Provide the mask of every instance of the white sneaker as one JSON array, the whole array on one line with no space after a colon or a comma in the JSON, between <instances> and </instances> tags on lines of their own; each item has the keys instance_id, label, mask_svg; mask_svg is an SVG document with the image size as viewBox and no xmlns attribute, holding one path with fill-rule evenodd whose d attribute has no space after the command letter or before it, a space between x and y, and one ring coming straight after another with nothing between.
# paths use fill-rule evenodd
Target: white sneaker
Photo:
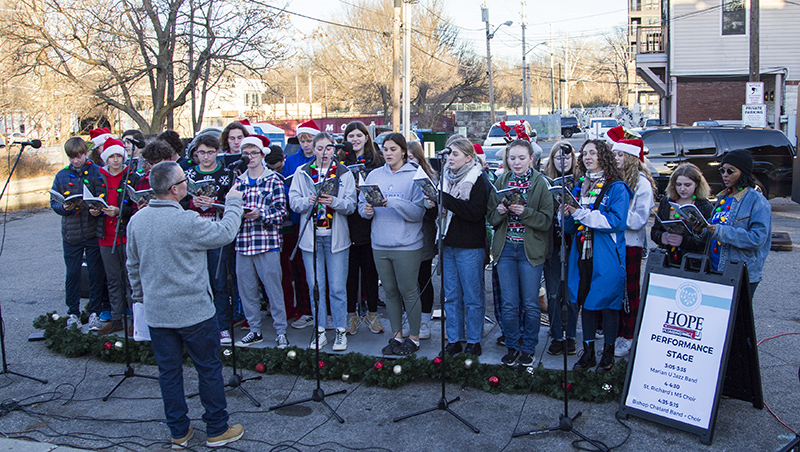
<instances>
[{"instance_id":1,"label":"white sneaker","mask_svg":"<svg viewBox=\"0 0 800 452\"><path fill-rule=\"evenodd\" d=\"M326 319L326 323L325 328L327 330L334 330L335 328L333 323L332 316L328 315Z\"/></svg>"},{"instance_id":2,"label":"white sneaker","mask_svg":"<svg viewBox=\"0 0 800 452\"><path fill-rule=\"evenodd\" d=\"M277 348L280 349L285 349L289 344L288 340L285 334L278 334L276 338Z\"/></svg>"},{"instance_id":3,"label":"white sneaker","mask_svg":"<svg viewBox=\"0 0 800 452\"><path fill-rule=\"evenodd\" d=\"M421 339L429 339L431 336L431 332L428 323L423 322L420 324L419 337Z\"/></svg>"},{"instance_id":4,"label":"white sneaker","mask_svg":"<svg viewBox=\"0 0 800 452\"><path fill-rule=\"evenodd\" d=\"M103 326L103 322L99 319L99 317L96 313L92 313L89 317L88 322L89 330L92 331L96 331L100 330Z\"/></svg>"},{"instance_id":5,"label":"white sneaker","mask_svg":"<svg viewBox=\"0 0 800 452\"><path fill-rule=\"evenodd\" d=\"M318 348L321 349L328 343L325 331L318 331L317 336L309 345L309 349L313 350Z\"/></svg>"},{"instance_id":6,"label":"white sneaker","mask_svg":"<svg viewBox=\"0 0 800 452\"><path fill-rule=\"evenodd\" d=\"M614 352L615 357L624 357L629 354L632 343L632 339L628 339L621 337L617 337L615 345L615 354Z\"/></svg>"},{"instance_id":7,"label":"white sneaker","mask_svg":"<svg viewBox=\"0 0 800 452\"><path fill-rule=\"evenodd\" d=\"M309 315L302 315L302 316L293 322L292 322L291 326L296 329L302 329L313 325L314 321L313 316Z\"/></svg>"},{"instance_id":8,"label":"white sneaker","mask_svg":"<svg viewBox=\"0 0 800 452\"><path fill-rule=\"evenodd\" d=\"M222 330L220 333L220 344L223 345L230 345L232 342L231 333L227 330Z\"/></svg>"},{"instance_id":9,"label":"white sneaker","mask_svg":"<svg viewBox=\"0 0 800 452\"><path fill-rule=\"evenodd\" d=\"M346 331L342 329L336 329L336 335L334 343L332 347L332 351L343 351L347 349L347 342Z\"/></svg>"},{"instance_id":10,"label":"white sneaker","mask_svg":"<svg viewBox=\"0 0 800 452\"><path fill-rule=\"evenodd\" d=\"M68 329L73 326L78 329L80 329L82 325L80 319L77 315L72 314L68 317L66 325L66 329Z\"/></svg>"}]
</instances>

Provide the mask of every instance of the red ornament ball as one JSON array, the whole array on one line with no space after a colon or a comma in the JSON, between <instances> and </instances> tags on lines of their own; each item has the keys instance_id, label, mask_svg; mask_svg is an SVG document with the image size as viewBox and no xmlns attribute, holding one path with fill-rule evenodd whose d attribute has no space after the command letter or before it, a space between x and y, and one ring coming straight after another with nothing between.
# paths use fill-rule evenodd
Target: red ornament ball
<instances>
[{"instance_id":1,"label":"red ornament ball","mask_svg":"<svg viewBox=\"0 0 800 452\"><path fill-rule=\"evenodd\" d=\"M110 350L112 347L112 343L110 342L105 342L103 346L105 350Z\"/></svg>"},{"instance_id":2,"label":"red ornament ball","mask_svg":"<svg viewBox=\"0 0 800 452\"><path fill-rule=\"evenodd\" d=\"M441 357L437 356L438 357L435 357L433 361L434 365L439 366L442 362L442 361Z\"/></svg>"},{"instance_id":3,"label":"red ornament ball","mask_svg":"<svg viewBox=\"0 0 800 452\"><path fill-rule=\"evenodd\" d=\"M325 365L324 361L319 361L318 364L319 368L321 369L325 367Z\"/></svg>"},{"instance_id":4,"label":"red ornament ball","mask_svg":"<svg viewBox=\"0 0 800 452\"><path fill-rule=\"evenodd\" d=\"M382 361L379 361L375 363L374 367L377 371L378 370L382 369L384 365Z\"/></svg>"},{"instance_id":5,"label":"red ornament ball","mask_svg":"<svg viewBox=\"0 0 800 452\"><path fill-rule=\"evenodd\" d=\"M495 376L491 376L489 379L489 384L490 386L495 387L499 385L499 378Z\"/></svg>"},{"instance_id":6,"label":"red ornament ball","mask_svg":"<svg viewBox=\"0 0 800 452\"><path fill-rule=\"evenodd\" d=\"M257 363L255 367L255 370L259 373L265 373L266 369L266 367L264 363Z\"/></svg>"}]
</instances>

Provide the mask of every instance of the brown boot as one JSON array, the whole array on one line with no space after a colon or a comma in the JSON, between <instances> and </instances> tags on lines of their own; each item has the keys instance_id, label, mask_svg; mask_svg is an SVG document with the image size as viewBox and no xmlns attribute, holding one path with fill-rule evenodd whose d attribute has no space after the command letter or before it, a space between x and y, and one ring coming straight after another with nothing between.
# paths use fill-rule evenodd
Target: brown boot
<instances>
[{"instance_id":1,"label":"brown boot","mask_svg":"<svg viewBox=\"0 0 800 452\"><path fill-rule=\"evenodd\" d=\"M112 321L112 322L107 323L97 331L97 335L106 335L114 333L123 330L122 323Z\"/></svg>"}]
</instances>

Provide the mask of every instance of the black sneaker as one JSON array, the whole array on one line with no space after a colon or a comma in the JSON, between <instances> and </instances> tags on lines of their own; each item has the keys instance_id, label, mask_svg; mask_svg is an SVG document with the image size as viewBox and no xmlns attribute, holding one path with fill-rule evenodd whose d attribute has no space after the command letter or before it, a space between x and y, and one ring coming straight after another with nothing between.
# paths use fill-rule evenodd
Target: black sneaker
<instances>
[{"instance_id":1,"label":"black sneaker","mask_svg":"<svg viewBox=\"0 0 800 452\"><path fill-rule=\"evenodd\" d=\"M263 338L262 334L253 332L251 331L243 338L235 343L235 346L242 347L246 347L262 342Z\"/></svg>"},{"instance_id":2,"label":"black sneaker","mask_svg":"<svg viewBox=\"0 0 800 452\"><path fill-rule=\"evenodd\" d=\"M402 344L393 338L389 338L389 344L382 349L382 353L385 355L389 355L396 354L394 350L398 346Z\"/></svg>"},{"instance_id":3,"label":"black sneaker","mask_svg":"<svg viewBox=\"0 0 800 452\"><path fill-rule=\"evenodd\" d=\"M413 342L410 338L406 338L403 343L395 346L394 349L394 354L403 356L412 354L419 350L419 346Z\"/></svg>"},{"instance_id":4,"label":"black sneaker","mask_svg":"<svg viewBox=\"0 0 800 452\"><path fill-rule=\"evenodd\" d=\"M501 358L501 363L507 366L514 366L516 362L520 355L520 351L513 349L508 349L508 353Z\"/></svg>"},{"instance_id":5,"label":"black sneaker","mask_svg":"<svg viewBox=\"0 0 800 452\"><path fill-rule=\"evenodd\" d=\"M505 336L501 336L497 338L496 343L498 346L505 347Z\"/></svg>"},{"instance_id":6,"label":"black sneaker","mask_svg":"<svg viewBox=\"0 0 800 452\"><path fill-rule=\"evenodd\" d=\"M476 356L480 356L482 352L481 345L480 343L468 343L464 349L464 353L469 354L475 355Z\"/></svg>"},{"instance_id":7,"label":"black sneaker","mask_svg":"<svg viewBox=\"0 0 800 452\"><path fill-rule=\"evenodd\" d=\"M453 343L448 343L445 347L444 351L447 355L449 357L453 357L462 352L462 346L461 342L457 342Z\"/></svg>"},{"instance_id":8,"label":"black sneaker","mask_svg":"<svg viewBox=\"0 0 800 452\"><path fill-rule=\"evenodd\" d=\"M555 355L553 356L561 355L564 351L564 340L552 340L547 352L550 355Z\"/></svg>"},{"instance_id":9,"label":"black sneaker","mask_svg":"<svg viewBox=\"0 0 800 452\"><path fill-rule=\"evenodd\" d=\"M522 352L524 353L521 353L519 358L517 362L519 366L527 367L531 367L533 366L535 362L535 358L533 355L526 353Z\"/></svg>"},{"instance_id":10,"label":"black sneaker","mask_svg":"<svg viewBox=\"0 0 800 452\"><path fill-rule=\"evenodd\" d=\"M567 354L570 355L576 355L577 351L576 350L576 340L573 338L567 338Z\"/></svg>"}]
</instances>

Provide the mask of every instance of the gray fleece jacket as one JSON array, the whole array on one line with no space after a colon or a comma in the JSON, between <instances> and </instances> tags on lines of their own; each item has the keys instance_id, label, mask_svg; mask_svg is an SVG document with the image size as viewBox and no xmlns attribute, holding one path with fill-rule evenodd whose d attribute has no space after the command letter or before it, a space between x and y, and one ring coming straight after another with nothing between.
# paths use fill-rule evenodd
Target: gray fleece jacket
<instances>
[{"instance_id":1,"label":"gray fleece jacket","mask_svg":"<svg viewBox=\"0 0 800 452\"><path fill-rule=\"evenodd\" d=\"M425 213L424 196L413 180L417 168L412 163L407 163L397 171L393 173L388 163L371 171L364 182L369 185L378 185L387 201L386 207L374 207L374 215L367 215L364 209L366 205L366 200L362 192L359 196L358 212L361 216L367 219L373 218L371 229L371 240L373 249L380 250L419 250L423 245L422 221Z\"/></svg>"},{"instance_id":2,"label":"gray fleece jacket","mask_svg":"<svg viewBox=\"0 0 800 452\"><path fill-rule=\"evenodd\" d=\"M207 320L215 315L212 291L208 276L206 251L227 245L234 240L241 224L243 211L243 202L240 197L226 198L224 217L220 221L211 222L201 218L197 212L183 209L178 202L155 199L133 216L128 227L127 242L127 267L134 301L144 301L146 323L151 327L164 328L184 328Z\"/></svg>"}]
</instances>

